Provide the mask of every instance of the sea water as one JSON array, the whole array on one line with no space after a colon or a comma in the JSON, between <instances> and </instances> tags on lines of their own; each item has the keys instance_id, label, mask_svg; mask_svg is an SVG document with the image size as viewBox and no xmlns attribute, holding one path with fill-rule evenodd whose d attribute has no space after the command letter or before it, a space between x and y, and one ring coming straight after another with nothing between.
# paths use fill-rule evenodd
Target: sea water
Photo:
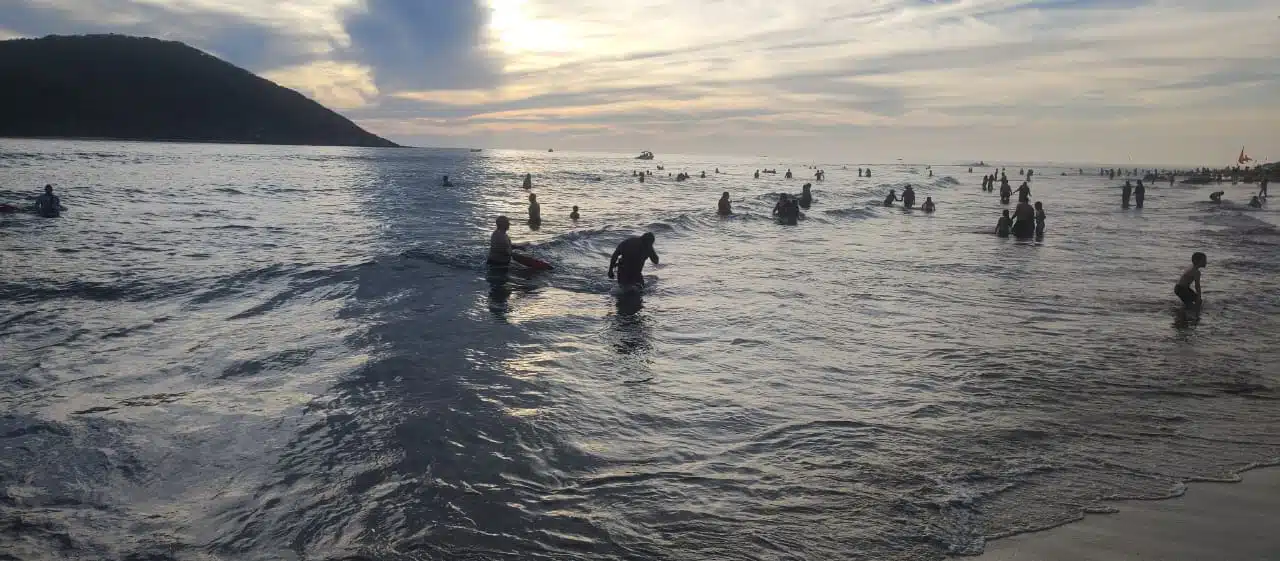
<instances>
[{"instance_id":1,"label":"sea water","mask_svg":"<svg viewBox=\"0 0 1280 561\"><path fill-rule=\"evenodd\" d=\"M1280 458L1280 276L1277 211L1244 206L1254 186L1150 186L1143 209L1120 209L1119 184L1096 176L1097 165L1005 164L1015 187L1018 168L1035 168L1032 199L1044 203L1048 228L1042 240L1001 239L990 234L1003 206L979 185L989 169L943 164L863 163L852 146L846 162L661 155L651 163L609 154L285 147L0 140L0 202L27 202L51 182L69 210L58 220L0 214L0 557L22 559L358 559L915 560L978 553L989 538L1068 522L1114 498L1165 498L1195 479L1230 479L1242 468ZM642 298L617 298L605 270L618 241L653 231L661 264L648 266ZM494 216L512 216L511 238L557 266L551 273L492 275L483 264ZM1204 309L1197 319L1179 315L1172 287L1196 250L1208 253ZM797 226L777 225L769 215L779 193L794 192L813 181L814 204ZM933 215L880 206L885 193L909 185L938 203ZM524 173L531 173L545 220L536 231L525 224ZM736 215L716 217L716 200L729 190ZM1228 191L1221 206L1206 200L1218 188ZM631 173L654 171L643 185Z\"/></svg>"}]
</instances>

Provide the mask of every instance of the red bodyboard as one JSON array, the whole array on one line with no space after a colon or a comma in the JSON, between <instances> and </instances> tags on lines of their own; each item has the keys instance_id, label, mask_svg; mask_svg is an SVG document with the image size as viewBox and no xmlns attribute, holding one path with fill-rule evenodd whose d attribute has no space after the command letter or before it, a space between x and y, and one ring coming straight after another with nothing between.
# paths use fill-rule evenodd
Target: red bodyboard
<instances>
[{"instance_id":1,"label":"red bodyboard","mask_svg":"<svg viewBox=\"0 0 1280 561\"><path fill-rule=\"evenodd\" d=\"M512 254L512 260L528 268L536 270L552 270L553 266L546 262L526 255L516 254Z\"/></svg>"}]
</instances>

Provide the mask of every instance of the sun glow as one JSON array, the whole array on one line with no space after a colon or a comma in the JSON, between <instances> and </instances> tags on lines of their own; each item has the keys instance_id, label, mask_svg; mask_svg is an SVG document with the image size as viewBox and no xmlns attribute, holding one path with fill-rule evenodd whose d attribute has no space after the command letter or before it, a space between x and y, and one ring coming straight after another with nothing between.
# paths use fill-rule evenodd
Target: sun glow
<instances>
[{"instance_id":1,"label":"sun glow","mask_svg":"<svg viewBox=\"0 0 1280 561\"><path fill-rule=\"evenodd\" d=\"M572 51L575 47L570 31L565 25L548 19L540 18L531 12L528 0L489 0L490 12L489 33L499 49L507 54L552 54Z\"/></svg>"}]
</instances>

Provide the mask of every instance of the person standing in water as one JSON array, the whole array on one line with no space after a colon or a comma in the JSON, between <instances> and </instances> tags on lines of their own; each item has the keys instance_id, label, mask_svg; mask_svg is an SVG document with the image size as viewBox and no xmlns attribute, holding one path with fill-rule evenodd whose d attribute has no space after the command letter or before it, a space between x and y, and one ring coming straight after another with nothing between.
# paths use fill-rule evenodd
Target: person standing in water
<instances>
[{"instance_id":1,"label":"person standing in water","mask_svg":"<svg viewBox=\"0 0 1280 561\"><path fill-rule=\"evenodd\" d=\"M1046 216L1041 202L1037 201L1034 205L1035 211L1035 232L1036 236L1043 236L1045 228L1045 220Z\"/></svg>"},{"instance_id":2,"label":"person standing in water","mask_svg":"<svg viewBox=\"0 0 1280 561\"><path fill-rule=\"evenodd\" d=\"M761 178L760 177L760 171L758 170L756 170L754 174L754 178L757 179Z\"/></svg>"},{"instance_id":3,"label":"person standing in water","mask_svg":"<svg viewBox=\"0 0 1280 561\"><path fill-rule=\"evenodd\" d=\"M890 189L888 194L884 200L884 207L892 206L895 201L899 200L896 194L894 189Z\"/></svg>"},{"instance_id":4,"label":"person standing in water","mask_svg":"<svg viewBox=\"0 0 1280 561\"><path fill-rule=\"evenodd\" d=\"M580 219L579 208L576 204L572 207L572 211L569 216L572 221L576 221Z\"/></svg>"},{"instance_id":5,"label":"person standing in water","mask_svg":"<svg viewBox=\"0 0 1280 561\"><path fill-rule=\"evenodd\" d=\"M1175 286L1174 291L1183 303L1185 309L1191 309L1198 306L1202 303L1201 278L1201 269L1207 266L1207 256L1201 252L1195 252L1192 256L1192 266L1184 271ZM1194 283L1194 291L1190 288Z\"/></svg>"},{"instance_id":6,"label":"person standing in water","mask_svg":"<svg viewBox=\"0 0 1280 561\"><path fill-rule=\"evenodd\" d=\"M1122 208L1128 209L1130 205L1130 200L1132 192L1132 186L1129 180L1126 180L1124 185L1122 187Z\"/></svg>"},{"instance_id":7,"label":"person standing in water","mask_svg":"<svg viewBox=\"0 0 1280 561\"><path fill-rule=\"evenodd\" d=\"M60 212L67 210L61 205L60 200L53 192L53 188L51 184L47 184L44 189L44 193L35 199L35 211L39 216L47 218L53 218L60 217Z\"/></svg>"},{"instance_id":8,"label":"person standing in water","mask_svg":"<svg viewBox=\"0 0 1280 561\"><path fill-rule=\"evenodd\" d=\"M1000 191L1000 200L1001 204L1009 204L1012 193L1012 190L1008 182L1006 177L1002 177Z\"/></svg>"},{"instance_id":9,"label":"person standing in water","mask_svg":"<svg viewBox=\"0 0 1280 561\"><path fill-rule=\"evenodd\" d=\"M523 188L527 190L532 189L533 185L532 186L532 181L531 174L527 173L523 180Z\"/></svg>"},{"instance_id":10,"label":"person standing in water","mask_svg":"<svg viewBox=\"0 0 1280 561\"><path fill-rule=\"evenodd\" d=\"M718 202L718 207L717 214L721 216L728 216L733 214L730 201L730 193L726 190L722 195Z\"/></svg>"},{"instance_id":11,"label":"person standing in water","mask_svg":"<svg viewBox=\"0 0 1280 561\"><path fill-rule=\"evenodd\" d=\"M793 174L791 170L792 169L788 169L785 174L785 179L791 179L793 178Z\"/></svg>"},{"instance_id":12,"label":"person standing in water","mask_svg":"<svg viewBox=\"0 0 1280 561\"><path fill-rule=\"evenodd\" d=\"M809 209L812 203L812 195L811 190L812 184L807 183L802 186L802 193L799 199L799 206L805 209Z\"/></svg>"},{"instance_id":13,"label":"person standing in water","mask_svg":"<svg viewBox=\"0 0 1280 561\"><path fill-rule=\"evenodd\" d=\"M915 193L911 185L906 185L903 193L901 199L905 208L910 209L914 207L915 199Z\"/></svg>"},{"instance_id":14,"label":"person standing in water","mask_svg":"<svg viewBox=\"0 0 1280 561\"><path fill-rule=\"evenodd\" d=\"M933 213L935 210L935 204L932 200L930 196L926 196L926 201L922 205L922 210L926 213Z\"/></svg>"},{"instance_id":15,"label":"person standing in water","mask_svg":"<svg viewBox=\"0 0 1280 561\"><path fill-rule=\"evenodd\" d=\"M1004 209L995 229L995 234L1000 237L1008 237L1010 234L1012 223L1008 209Z\"/></svg>"},{"instance_id":16,"label":"person standing in water","mask_svg":"<svg viewBox=\"0 0 1280 561\"><path fill-rule=\"evenodd\" d=\"M652 261L655 265L659 263L659 258L654 249L655 238L654 234L648 232L641 236L628 238L620 243L611 257L608 273L608 278L615 279L615 267L617 271L617 282L623 289L640 288L644 286L643 269L646 260Z\"/></svg>"},{"instance_id":17,"label":"person standing in water","mask_svg":"<svg viewBox=\"0 0 1280 561\"><path fill-rule=\"evenodd\" d=\"M1145 191L1145 187L1142 180L1138 180L1133 194L1135 199L1136 207L1140 209L1143 208Z\"/></svg>"},{"instance_id":18,"label":"person standing in water","mask_svg":"<svg viewBox=\"0 0 1280 561\"><path fill-rule=\"evenodd\" d=\"M528 198L529 202L528 208L529 224L532 225L538 225L541 223L540 210L540 204L537 202L536 195L531 193Z\"/></svg>"},{"instance_id":19,"label":"person standing in water","mask_svg":"<svg viewBox=\"0 0 1280 561\"><path fill-rule=\"evenodd\" d=\"M1260 190L1258 194L1259 197L1266 198L1268 195L1268 191L1269 179L1265 174L1260 180Z\"/></svg>"},{"instance_id":20,"label":"person standing in water","mask_svg":"<svg viewBox=\"0 0 1280 561\"><path fill-rule=\"evenodd\" d=\"M1024 181L1017 190L1019 197L1019 202L1024 203L1029 202L1030 194L1031 191L1027 181Z\"/></svg>"},{"instance_id":21,"label":"person standing in water","mask_svg":"<svg viewBox=\"0 0 1280 561\"><path fill-rule=\"evenodd\" d=\"M450 180L448 175L444 175L443 177L441 186L444 187L453 187L453 185Z\"/></svg>"},{"instance_id":22,"label":"person standing in water","mask_svg":"<svg viewBox=\"0 0 1280 561\"><path fill-rule=\"evenodd\" d=\"M1014 236L1021 238L1027 238L1034 235L1035 227L1035 211L1031 204L1027 202L1019 202L1015 210L1014 215L1015 221L1012 228Z\"/></svg>"},{"instance_id":23,"label":"person standing in water","mask_svg":"<svg viewBox=\"0 0 1280 561\"><path fill-rule=\"evenodd\" d=\"M497 227L491 236L491 243L487 261L491 267L504 268L509 266L514 249L527 247L527 244L513 245L507 233L510 226L510 220L505 216L498 216L495 221Z\"/></svg>"}]
</instances>

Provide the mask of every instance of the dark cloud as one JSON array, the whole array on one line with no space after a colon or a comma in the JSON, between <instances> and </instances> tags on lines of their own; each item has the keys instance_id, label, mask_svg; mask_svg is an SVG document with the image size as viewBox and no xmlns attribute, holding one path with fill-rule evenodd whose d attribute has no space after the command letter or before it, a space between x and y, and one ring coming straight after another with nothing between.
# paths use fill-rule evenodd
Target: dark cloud
<instances>
[{"instance_id":1,"label":"dark cloud","mask_svg":"<svg viewBox=\"0 0 1280 561\"><path fill-rule=\"evenodd\" d=\"M352 44L327 53L315 53L316 47L324 47L330 40L315 30L276 28L236 15L211 12L180 12L131 0L79 0L74 5L75 13L33 0L17 0L0 7L0 27L24 35L111 33L147 36L182 41L258 73L320 59L361 62L371 67L382 91L399 91L409 89L459 89L486 88L499 84L500 64L485 47L483 34L490 14L480 0L367 0L363 10L347 14L344 25Z\"/></svg>"},{"instance_id":2,"label":"dark cloud","mask_svg":"<svg viewBox=\"0 0 1280 561\"><path fill-rule=\"evenodd\" d=\"M429 89L468 89L487 88L499 85L501 73L499 61L485 48L483 34L489 18L489 10L478 0L367 0L365 11L350 15L346 22L346 29L352 40L351 56L372 67L380 89L394 91Z\"/></svg>"}]
</instances>

